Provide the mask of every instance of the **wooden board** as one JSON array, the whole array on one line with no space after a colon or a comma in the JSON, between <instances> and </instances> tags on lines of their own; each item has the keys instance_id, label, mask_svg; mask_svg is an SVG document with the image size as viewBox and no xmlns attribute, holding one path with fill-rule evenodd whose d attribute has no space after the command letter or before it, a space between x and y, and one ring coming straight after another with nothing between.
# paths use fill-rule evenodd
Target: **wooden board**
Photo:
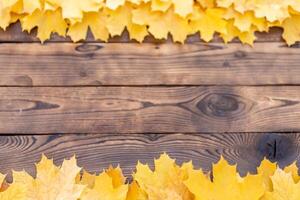
<instances>
[{"instance_id":1,"label":"wooden board","mask_svg":"<svg viewBox=\"0 0 300 200\"><path fill-rule=\"evenodd\" d=\"M72 86L141 85L178 85L288 85L300 84L300 52L298 48L289 48L281 42L257 43L253 48L236 43L227 45L221 44L213 44L195 43L183 45L173 44L164 44L158 45L152 44L116 43L102 44L104 43L83 44L61 43L51 43L44 45L37 43L4 43L0 45L0 86Z\"/></svg>"},{"instance_id":2,"label":"wooden board","mask_svg":"<svg viewBox=\"0 0 300 200\"><path fill-rule=\"evenodd\" d=\"M60 164L64 158L76 154L80 165L93 172L98 172L112 164L120 164L126 175L130 175L138 159L153 166L152 159L165 151L177 158L179 163L192 159L196 166L209 170L212 162L216 162L222 153L232 163L237 162L239 171L243 174L249 171L253 172L261 159L265 156L283 166L299 159L300 101L300 56L299 43L289 48L281 39L282 29L272 29L270 34L258 33L257 43L252 47L242 45L236 40L225 46L217 36L211 43L203 43L197 34L188 38L185 45L173 44L170 37L165 41L156 40L148 36L142 45L130 40L126 32L120 37L111 38L109 43L95 41L90 32L85 43L72 44L69 38L63 38L54 34L51 40L42 45L35 36L36 29L30 34L22 33L19 23L10 26L6 33L0 30L0 172L9 173L11 169L20 170L25 169L34 175L34 163L40 159L42 153L54 158L56 163Z\"/></svg>"},{"instance_id":3,"label":"wooden board","mask_svg":"<svg viewBox=\"0 0 300 200\"><path fill-rule=\"evenodd\" d=\"M198 87L68 87L0 87L1 98L0 103L0 133L10 134L19 133L34 133L38 134L53 133L165 133L183 132L188 133L206 132L210 133L219 132L274 132L300 131L300 86L240 87L220 87L214 86Z\"/></svg>"},{"instance_id":4,"label":"wooden board","mask_svg":"<svg viewBox=\"0 0 300 200\"><path fill-rule=\"evenodd\" d=\"M64 158L68 158L76 154L80 166L92 172L100 172L111 164L115 166L119 164L124 169L124 173L130 177L138 160L143 163L147 163L153 166L153 158L157 158L163 151L169 153L172 157L177 158L177 163L186 162L192 160L196 168L201 167L205 170L211 169L211 163L217 162L221 154L232 163L238 163L238 168L242 175L249 171L254 173L262 158L267 157L273 161L277 161L281 167L291 164L295 160L299 160L299 146L300 134L256 134L238 133L236 134L172 134L168 135L156 134L135 134L123 135L119 134L99 135L54 135L4 136L0 137L0 172L5 173L9 173L11 169L20 170L24 169L34 175L35 168L33 162L39 162L42 152L49 157L54 157L55 163L60 165Z\"/></svg>"}]
</instances>

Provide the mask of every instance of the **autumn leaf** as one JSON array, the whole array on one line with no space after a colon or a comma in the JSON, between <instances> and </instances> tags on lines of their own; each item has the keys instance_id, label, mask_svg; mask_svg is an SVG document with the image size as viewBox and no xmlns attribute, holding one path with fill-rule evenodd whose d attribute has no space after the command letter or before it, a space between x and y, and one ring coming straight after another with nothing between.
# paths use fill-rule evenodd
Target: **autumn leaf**
<instances>
[{"instance_id":1,"label":"autumn leaf","mask_svg":"<svg viewBox=\"0 0 300 200\"><path fill-rule=\"evenodd\" d=\"M155 160L155 168L153 172L148 165L144 164L138 163L136 167L136 172L134 175L134 179L139 185L141 189L147 193L149 200L162 200L160 199L169 200L192 200L192 194L188 190L184 183L187 178L187 171L189 168L187 163L181 167L175 164L175 160L171 159L167 154L163 154L159 159Z\"/></svg>"},{"instance_id":2,"label":"autumn leaf","mask_svg":"<svg viewBox=\"0 0 300 200\"><path fill-rule=\"evenodd\" d=\"M194 9L196 9L193 14L190 18L190 26L192 30L193 33L199 31L201 35L201 39L202 39L207 42L209 42L213 37L215 33L220 33L225 34L227 31L226 27L227 25L227 21L223 19L223 14L224 16L225 11L224 9L216 8L209 8L205 10L203 10L199 7Z\"/></svg>"},{"instance_id":3,"label":"autumn leaf","mask_svg":"<svg viewBox=\"0 0 300 200\"><path fill-rule=\"evenodd\" d=\"M110 167L107 171L105 171L98 175L93 175L86 173L84 173L80 182L79 183L89 186L84 189L84 190L79 199L82 200L111 200L109 199L118 200L126 200L127 196L128 189L128 185L126 184L125 183L125 179L120 168L119 167L115 168Z\"/></svg>"},{"instance_id":4,"label":"autumn leaf","mask_svg":"<svg viewBox=\"0 0 300 200\"><path fill-rule=\"evenodd\" d=\"M85 12L95 12L99 11L100 8L102 8L102 4L103 0L55 0L46 0L49 4L54 5L61 8L62 10L62 14L63 18L70 20L71 24L73 24L77 22L82 20L84 11Z\"/></svg>"},{"instance_id":5,"label":"autumn leaf","mask_svg":"<svg viewBox=\"0 0 300 200\"><path fill-rule=\"evenodd\" d=\"M35 200L39 199L48 200L57 200L61 199L76 200L79 198L85 186L75 183L77 174L82 170L77 166L75 157L73 157L69 160L64 161L61 167L54 165L53 160L49 159L43 155L41 160L36 166L36 172L37 170L36 178L32 177L24 171L18 172L14 172L13 175L14 185L20 185L26 189L26 197L23 199L30 200Z\"/></svg>"},{"instance_id":6,"label":"autumn leaf","mask_svg":"<svg viewBox=\"0 0 300 200\"><path fill-rule=\"evenodd\" d=\"M285 40L288 45L291 45L298 41L300 41L300 25L299 27L300 21L300 15L293 15L290 17L283 21L282 26L284 30L283 35L284 40Z\"/></svg>"},{"instance_id":7,"label":"autumn leaf","mask_svg":"<svg viewBox=\"0 0 300 200\"><path fill-rule=\"evenodd\" d=\"M298 168L296 162L295 162L290 165L285 167L284 170L286 173L291 173L293 178L294 182L297 183L299 182L300 178L298 171Z\"/></svg>"},{"instance_id":8,"label":"autumn leaf","mask_svg":"<svg viewBox=\"0 0 300 200\"><path fill-rule=\"evenodd\" d=\"M148 200L148 198L146 192L141 189L136 181L134 181L130 184L129 189L127 195L127 196L126 200Z\"/></svg>"},{"instance_id":9,"label":"autumn leaf","mask_svg":"<svg viewBox=\"0 0 300 200\"><path fill-rule=\"evenodd\" d=\"M212 174L213 176L212 181L209 176L204 174L201 170L191 170L188 179L185 183L189 190L195 195L196 199L207 200L233 200L231 199L240 200L259 200L263 196L265 189L263 183L263 179L261 175L248 175L244 177L240 177L237 172L236 165L229 165L222 156L220 160L217 164L213 164Z\"/></svg>"},{"instance_id":10,"label":"autumn leaf","mask_svg":"<svg viewBox=\"0 0 300 200\"><path fill-rule=\"evenodd\" d=\"M83 18L81 22L78 22L70 26L68 30L67 35L71 37L72 40L76 42L85 39L87 34L88 29L90 28L93 34L94 38L98 40L107 41L109 37L109 33L105 23L106 21L106 17L104 13L96 12L87 12L89 13L85 13Z\"/></svg>"},{"instance_id":11,"label":"autumn leaf","mask_svg":"<svg viewBox=\"0 0 300 200\"><path fill-rule=\"evenodd\" d=\"M33 28L37 27L38 31L37 35L39 39L43 42L51 37L51 33L57 33L60 35L64 36L66 33L67 28L67 24L63 18L61 14L61 11L62 10L58 9L54 11L49 10L47 11L36 10L30 15L28 15L21 19L21 22L23 30L30 32Z\"/></svg>"},{"instance_id":12,"label":"autumn leaf","mask_svg":"<svg viewBox=\"0 0 300 200\"><path fill-rule=\"evenodd\" d=\"M279 167L275 172L273 176L271 176L272 184L273 184L273 188L272 192L267 192L263 199L261 200L296 200L300 199L300 183L295 183L294 181L291 173L287 173L282 170Z\"/></svg>"},{"instance_id":13,"label":"autumn leaf","mask_svg":"<svg viewBox=\"0 0 300 200\"><path fill-rule=\"evenodd\" d=\"M174 14L174 10L170 9L165 13L163 12L157 11L155 12L151 11L150 4L144 4L132 11L132 20L135 24L143 26L149 26L148 31L155 37L159 39L167 39L169 32L173 37L174 41L183 43L187 36L190 32L190 29L188 24L188 20L187 20L183 18L178 15Z\"/></svg>"},{"instance_id":14,"label":"autumn leaf","mask_svg":"<svg viewBox=\"0 0 300 200\"><path fill-rule=\"evenodd\" d=\"M11 22L11 13L13 8L18 2L18 0L6 0L4 1L0 1L0 27L5 30Z\"/></svg>"},{"instance_id":15,"label":"autumn leaf","mask_svg":"<svg viewBox=\"0 0 300 200\"><path fill-rule=\"evenodd\" d=\"M273 175L278 167L276 163L272 162L265 158L264 158L261 162L259 167L257 169L257 173L261 175L262 175L265 187L266 187L266 190L271 191L273 190L273 187L272 182L270 177Z\"/></svg>"}]
</instances>

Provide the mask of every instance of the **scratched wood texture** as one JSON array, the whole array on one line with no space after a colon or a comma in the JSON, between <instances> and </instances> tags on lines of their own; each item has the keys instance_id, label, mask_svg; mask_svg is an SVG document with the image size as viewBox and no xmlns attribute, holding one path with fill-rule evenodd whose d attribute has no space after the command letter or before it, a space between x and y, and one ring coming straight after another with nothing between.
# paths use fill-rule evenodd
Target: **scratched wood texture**
<instances>
[{"instance_id":1,"label":"scratched wood texture","mask_svg":"<svg viewBox=\"0 0 300 200\"><path fill-rule=\"evenodd\" d=\"M138 159L143 163L147 163L153 166L153 159L158 157L162 152L166 152L176 159L178 164L192 160L195 166L207 170L211 170L211 164L217 162L221 153L232 164L237 162L240 171L243 176L248 171L255 173L258 165L263 157L278 161L280 166L285 166L291 164L294 160L299 159L299 154L300 134L276 134L246 133L238 133L236 134L131 134L127 135L121 134L108 134L52 135L4 136L0 137L0 157L1 163L6 163L1 165L1 171L9 173L11 168L18 170L24 169L34 175L35 170L33 162L39 161L42 153L49 157L53 157L56 164L60 164L64 158L68 158L76 154L78 159L78 164L83 167L93 172L98 172L112 164L116 167L119 163L123 169L125 174L130 177ZM277 149L276 153L273 149Z\"/></svg>"},{"instance_id":2,"label":"scratched wood texture","mask_svg":"<svg viewBox=\"0 0 300 200\"><path fill-rule=\"evenodd\" d=\"M36 30L30 34L22 32L19 24L13 24L6 32L0 31L0 172L8 174L12 168L18 170L25 169L34 175L34 162L38 161L42 153L54 158L56 163L60 164L64 158L76 154L80 165L93 172L98 172L110 165L120 163L126 175L130 175L137 160L153 164L153 158L165 151L177 159L179 163L193 159L196 166L209 170L212 163L217 161L221 153L232 163L237 162L240 173L253 172L263 156L277 162L282 166L288 165L295 160L299 160L300 128L300 55L299 44L289 47L281 40L281 29L272 29L270 34L257 34L257 43L252 47L242 45L236 40L226 46L217 37L210 43L204 43L196 36L189 37L185 45L172 43L170 38L164 41L158 41L148 36L143 45L129 40L127 33L111 39L109 44L94 40L89 34L86 42L73 44L67 39L55 35L45 44L41 45L35 37Z\"/></svg>"}]
</instances>

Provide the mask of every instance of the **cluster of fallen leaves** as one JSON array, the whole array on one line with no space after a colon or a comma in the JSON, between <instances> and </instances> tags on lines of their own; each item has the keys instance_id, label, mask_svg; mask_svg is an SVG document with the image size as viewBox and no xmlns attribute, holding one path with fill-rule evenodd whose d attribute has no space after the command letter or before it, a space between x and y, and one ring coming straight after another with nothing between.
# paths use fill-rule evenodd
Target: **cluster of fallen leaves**
<instances>
[{"instance_id":1,"label":"cluster of fallen leaves","mask_svg":"<svg viewBox=\"0 0 300 200\"><path fill-rule=\"evenodd\" d=\"M170 33L174 41L179 42L184 42L188 35L194 34L200 32L201 39L208 42L212 39L215 33L218 33L224 42L228 42L235 38L239 38L243 43L252 44L255 39L255 31L268 32L271 27L280 27L284 28L283 37L288 44L291 45L300 40L300 0L0 0L0 28L5 29L9 24L20 21L24 31L30 32L33 28L37 27L39 40L44 41L50 38L51 33L56 33L63 36L70 36L73 41L79 41L85 39L89 28L91 30L95 39L106 41L112 36L121 35L125 28L129 31L130 38L142 42L146 36L150 34L159 39L166 39Z\"/></svg>"},{"instance_id":2,"label":"cluster of fallen leaves","mask_svg":"<svg viewBox=\"0 0 300 200\"><path fill-rule=\"evenodd\" d=\"M222 156L218 163L213 164L212 171L208 173L204 173L201 169L194 169L192 162L185 163L178 165L167 154L163 154L159 159L155 160L155 169L151 170L148 165L144 164L138 163L131 183L127 183L126 179L123 175L119 166L115 168L111 167L97 175L88 173L77 166L75 156L69 160L65 160L61 166L56 166L52 160L43 156L41 160L36 166L36 177L33 177L24 171L13 171L13 182L9 184L5 182L5 176L0 174L0 184L3 183L0 192L0 199L3 200L242 200L300 200L300 177L298 174L298 169L295 163L281 170L276 164L264 159L257 169L257 174L248 174L242 178L238 173L235 165L230 165Z\"/></svg>"}]
</instances>

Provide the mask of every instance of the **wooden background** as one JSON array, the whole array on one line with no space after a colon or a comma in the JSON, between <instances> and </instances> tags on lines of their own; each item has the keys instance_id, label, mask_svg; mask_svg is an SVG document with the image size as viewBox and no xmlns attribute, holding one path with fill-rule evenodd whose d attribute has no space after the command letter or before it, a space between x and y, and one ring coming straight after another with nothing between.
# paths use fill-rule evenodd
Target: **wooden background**
<instances>
[{"instance_id":1,"label":"wooden background","mask_svg":"<svg viewBox=\"0 0 300 200\"><path fill-rule=\"evenodd\" d=\"M24 169L34 174L34 163L40 159L42 153L54 158L58 165L63 159L76 154L80 165L90 171L98 172L112 164L120 164L126 175L130 175L137 160L153 164L153 158L158 157L160 153L166 152L177 159L178 163L192 159L196 166L209 170L212 163L217 161L221 153L232 163L237 162L240 173L253 172L263 157L279 162L281 167L299 159L300 129L300 52L298 43L290 48L280 39L281 29L272 29L271 34L257 34L258 40L254 47L244 46L235 41L225 46L218 38L208 44L198 40L196 36L190 37L185 45L175 44L170 41L157 41L148 37L143 45L128 40L126 33L121 37L111 39L110 43L95 42L90 35L85 43L71 43L69 39L64 39L55 35L50 41L43 45L31 34L22 33L18 24L11 26L6 33L0 31L0 172L9 173L11 169L19 170Z\"/></svg>"}]
</instances>

